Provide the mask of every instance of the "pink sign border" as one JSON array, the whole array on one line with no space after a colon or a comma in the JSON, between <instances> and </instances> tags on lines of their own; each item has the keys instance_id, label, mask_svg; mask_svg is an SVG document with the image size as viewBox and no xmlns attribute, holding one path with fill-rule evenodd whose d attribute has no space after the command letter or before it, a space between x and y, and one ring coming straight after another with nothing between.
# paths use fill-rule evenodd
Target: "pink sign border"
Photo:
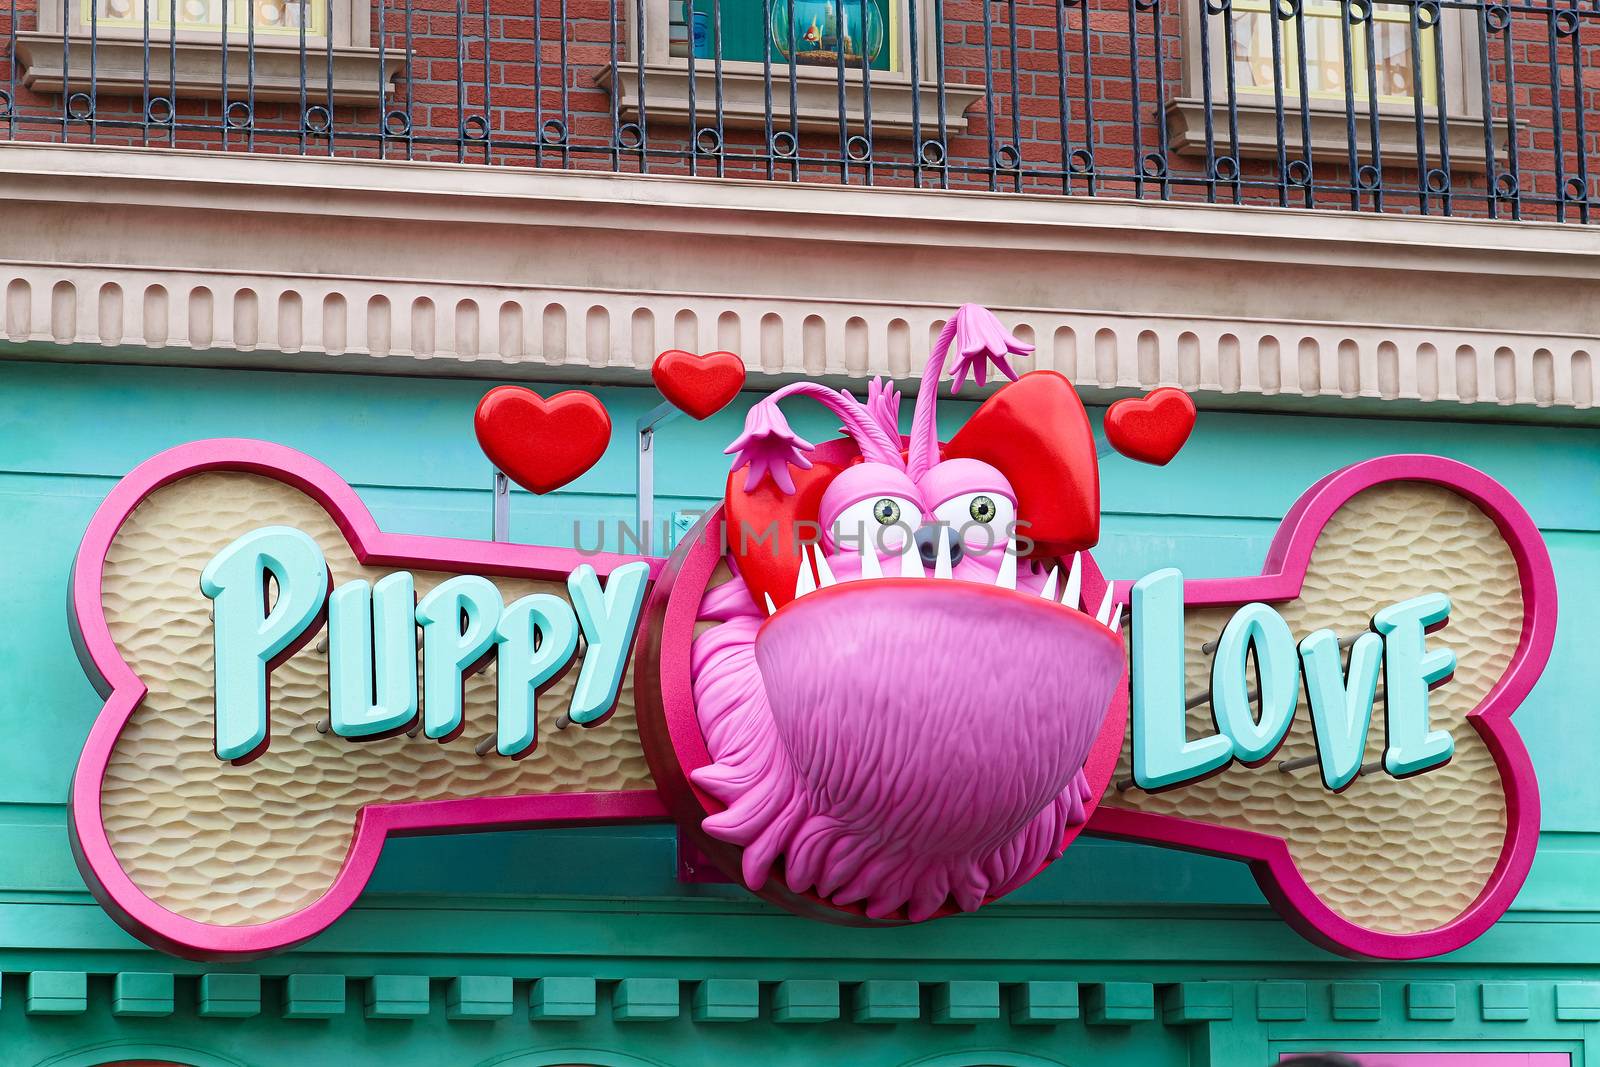
<instances>
[{"instance_id":1,"label":"pink sign border","mask_svg":"<svg viewBox=\"0 0 1600 1067\"><path fill-rule=\"evenodd\" d=\"M101 787L118 735L148 690L116 650L103 611L100 591L107 553L125 519L153 492L179 479L209 471L234 471L270 476L307 494L330 514L363 565L446 570L507 577L562 580L581 563L591 564L602 577L638 556L582 554L574 550L382 532L353 488L326 466L287 446L247 439L211 439L176 446L144 462L114 487L93 517L75 560L70 593L72 636L84 667L106 702L85 743L72 781L69 826L74 854L93 894L118 923L142 940L175 955L198 960L249 959L294 946L318 934L349 909L366 884L388 836L669 820L666 809L655 790L489 797L368 805L358 813L350 850L329 889L302 910L265 923L225 926L185 918L154 901L129 878L114 854L102 818ZM648 558L654 576L663 561Z\"/></svg>"},{"instance_id":2,"label":"pink sign border","mask_svg":"<svg viewBox=\"0 0 1600 1067\"><path fill-rule=\"evenodd\" d=\"M1247 862L1267 898L1286 921L1310 941L1344 956L1406 960L1441 955L1466 945L1492 926L1510 905L1530 869L1537 846L1540 806L1535 772L1525 746L1510 718L1541 675L1552 649L1557 613L1557 588L1550 557L1533 519L1505 487L1474 467L1439 456L1402 453L1364 461L1332 473L1308 489L1286 514L1270 547L1261 575L1247 578L1191 581L1185 584L1185 603L1195 605L1286 601L1299 595L1316 541L1333 514L1356 494L1385 482L1412 481L1441 486L1467 497L1491 519L1513 550L1524 603L1524 618L1519 643L1504 674L1468 717L1490 751L1506 785L1507 841L1484 889L1462 913L1442 927L1411 933L1392 933L1362 927L1340 916L1317 897L1297 870L1284 839L1260 833L1119 807L1107 798L1091 817L1089 831L1099 836L1158 844ZM1117 600L1127 604L1133 582L1116 582Z\"/></svg>"},{"instance_id":3,"label":"pink sign border","mask_svg":"<svg viewBox=\"0 0 1600 1067\"><path fill-rule=\"evenodd\" d=\"M271 477L306 493L328 512L365 565L451 570L509 577L559 579L585 561L603 575L640 557L582 554L573 550L387 533L380 529L354 490L328 467L291 448L251 439L213 439L179 445L144 462L114 487L93 517L75 560L70 593L72 636L81 661L106 703L92 727L73 778L69 824L74 855L94 895L121 925L150 944L182 957L203 960L245 960L294 946L320 933L351 906L369 879L387 836L589 824L670 821L668 804L656 790L496 797L369 805L358 814L350 852L327 892L299 912L261 924L224 926L188 919L159 905L132 882L115 858L101 816L101 787L116 739L147 690L113 645L100 600L106 554L123 522L152 492L179 479L207 471L238 471ZM1556 619L1556 585L1549 555L1531 518L1505 487L1473 467L1433 455L1395 455L1359 463L1327 476L1302 495L1279 526L1261 575L1246 578L1190 581L1186 601L1195 605L1282 601L1298 596L1317 537L1334 513L1355 494L1386 481L1420 481L1460 492L1490 516L1513 550L1525 605L1523 630L1507 671L1470 716L1504 777L1508 810L1506 846L1486 887L1462 914L1441 928L1410 934L1384 933L1355 925L1326 907L1299 875L1281 838L1118 807L1108 798L1092 813L1088 834L1146 842L1247 861L1270 901L1293 927L1317 944L1349 956L1406 959L1449 953L1476 938L1504 913L1527 875L1537 844L1540 802L1532 764L1510 716L1534 685L1550 655ZM1132 582L1115 582L1117 599L1126 605ZM667 561L649 559L655 577Z\"/></svg>"}]
</instances>

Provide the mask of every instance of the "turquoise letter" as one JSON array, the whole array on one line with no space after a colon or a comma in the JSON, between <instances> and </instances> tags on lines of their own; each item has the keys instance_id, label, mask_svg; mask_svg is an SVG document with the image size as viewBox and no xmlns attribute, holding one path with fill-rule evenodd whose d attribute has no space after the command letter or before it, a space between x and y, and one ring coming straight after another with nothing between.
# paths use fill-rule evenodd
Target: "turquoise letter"
<instances>
[{"instance_id":1,"label":"turquoise letter","mask_svg":"<svg viewBox=\"0 0 1600 1067\"><path fill-rule=\"evenodd\" d=\"M591 565L581 565L569 576L568 587L586 643L583 664L574 690L569 716L573 722L583 725L595 723L609 713L616 703L644 596L650 566L642 561L624 565L611 572L602 595L598 576Z\"/></svg>"},{"instance_id":2,"label":"turquoise letter","mask_svg":"<svg viewBox=\"0 0 1600 1067\"><path fill-rule=\"evenodd\" d=\"M1332 630L1322 629L1304 638L1299 645L1323 781L1328 790L1341 791L1355 778L1362 766L1380 666L1383 658L1383 640L1371 632L1361 634L1352 645L1347 681L1343 667L1337 637Z\"/></svg>"},{"instance_id":3,"label":"turquoise letter","mask_svg":"<svg viewBox=\"0 0 1600 1067\"><path fill-rule=\"evenodd\" d=\"M1166 569L1150 574L1135 584L1132 591L1132 757L1134 782L1142 789L1155 790L1200 777L1228 763L1234 748L1227 736L1211 735L1196 741L1188 741L1184 673L1183 578L1177 569Z\"/></svg>"},{"instance_id":4,"label":"turquoise letter","mask_svg":"<svg viewBox=\"0 0 1600 1067\"><path fill-rule=\"evenodd\" d=\"M199 580L202 593L214 601L215 681L215 751L220 760L247 760L269 742L267 674L274 660L305 636L327 601L329 577L325 558L313 540L300 530L274 525L245 534L218 553L205 567ZM277 584L276 600L268 611L268 573Z\"/></svg>"},{"instance_id":5,"label":"turquoise letter","mask_svg":"<svg viewBox=\"0 0 1600 1067\"><path fill-rule=\"evenodd\" d=\"M1455 655L1448 649L1426 649L1425 632L1447 620L1451 605L1448 596L1436 593L1413 598L1377 612L1373 627L1384 636L1384 661L1387 744L1384 769L1397 778L1417 774L1448 762L1453 754L1453 739L1448 731L1429 729L1429 690L1434 685L1450 679L1455 667Z\"/></svg>"},{"instance_id":6,"label":"turquoise letter","mask_svg":"<svg viewBox=\"0 0 1600 1067\"><path fill-rule=\"evenodd\" d=\"M1220 637L1213 662L1211 700L1218 727L1232 740L1237 758L1247 764L1256 764L1268 758L1276 750L1288 730L1297 707L1299 692L1299 665L1294 639L1285 620L1272 608L1259 602L1243 606L1228 623ZM1249 654L1253 645L1259 683L1259 720L1254 716L1247 682Z\"/></svg>"},{"instance_id":7,"label":"turquoise letter","mask_svg":"<svg viewBox=\"0 0 1600 1067\"><path fill-rule=\"evenodd\" d=\"M579 626L571 607L560 598L549 594L532 594L519 599L507 607L498 627L498 751L502 756L519 757L532 749L537 737L536 717L538 692L563 674L576 653Z\"/></svg>"},{"instance_id":8,"label":"turquoise letter","mask_svg":"<svg viewBox=\"0 0 1600 1067\"><path fill-rule=\"evenodd\" d=\"M418 702L417 683L416 606L412 574L399 571L378 581L375 587L363 579L341 584L329 598L329 662L331 723L334 734L349 738L384 736L408 728L416 718Z\"/></svg>"},{"instance_id":9,"label":"turquoise letter","mask_svg":"<svg viewBox=\"0 0 1600 1067\"><path fill-rule=\"evenodd\" d=\"M492 648L503 601L494 583L478 575L458 575L439 584L417 605L416 617L423 631L424 687L424 732L429 739L449 739L463 727L463 699L464 677Z\"/></svg>"}]
</instances>

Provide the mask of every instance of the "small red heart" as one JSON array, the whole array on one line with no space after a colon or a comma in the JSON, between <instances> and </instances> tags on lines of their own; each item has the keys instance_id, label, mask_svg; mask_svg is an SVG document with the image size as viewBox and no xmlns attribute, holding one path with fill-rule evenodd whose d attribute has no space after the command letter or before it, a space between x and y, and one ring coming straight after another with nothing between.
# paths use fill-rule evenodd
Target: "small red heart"
<instances>
[{"instance_id":1,"label":"small red heart","mask_svg":"<svg viewBox=\"0 0 1600 1067\"><path fill-rule=\"evenodd\" d=\"M1097 543L1100 519L1099 470L1093 436L1084 407L1072 383L1057 371L1040 370L1027 373L991 395L956 433L942 452L946 458L968 457L997 466L1015 488L1021 532L1036 543L1035 556L1058 555L1093 547Z\"/></svg>"},{"instance_id":2,"label":"small red heart","mask_svg":"<svg viewBox=\"0 0 1600 1067\"><path fill-rule=\"evenodd\" d=\"M602 403L592 394L578 391L561 392L547 399L530 390L519 386L499 386L486 393L475 413L475 431L484 454L508 477L530 491L541 495L562 487L589 470L602 456L610 439L611 421Z\"/></svg>"},{"instance_id":3,"label":"small red heart","mask_svg":"<svg viewBox=\"0 0 1600 1067\"><path fill-rule=\"evenodd\" d=\"M1163 386L1139 398L1127 398L1113 403L1107 411L1105 422L1106 434L1113 447L1124 456L1153 465L1165 465L1173 459L1188 439L1196 422L1196 407L1191 397L1181 389Z\"/></svg>"},{"instance_id":4,"label":"small red heart","mask_svg":"<svg viewBox=\"0 0 1600 1067\"><path fill-rule=\"evenodd\" d=\"M675 349L661 353L652 366L652 377L661 394L675 406L697 420L704 420L720 410L733 400L744 386L746 371L742 359L732 353L722 351L701 355Z\"/></svg>"}]
</instances>

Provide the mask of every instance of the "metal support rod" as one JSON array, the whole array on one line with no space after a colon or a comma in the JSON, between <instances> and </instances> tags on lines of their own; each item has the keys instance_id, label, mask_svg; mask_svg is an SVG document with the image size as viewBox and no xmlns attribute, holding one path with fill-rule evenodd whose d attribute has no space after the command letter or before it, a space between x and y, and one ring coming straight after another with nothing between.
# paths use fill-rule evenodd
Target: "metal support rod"
<instances>
[{"instance_id":1,"label":"metal support rod","mask_svg":"<svg viewBox=\"0 0 1600 1067\"><path fill-rule=\"evenodd\" d=\"M636 525L635 534L641 544L646 545L646 551L653 551L650 540L654 519L654 431L680 416L682 411L668 401L662 401L639 418L636 423L637 439Z\"/></svg>"},{"instance_id":2,"label":"metal support rod","mask_svg":"<svg viewBox=\"0 0 1600 1067\"><path fill-rule=\"evenodd\" d=\"M496 542L509 542L509 480L505 474L496 468L493 474L493 500L492 539Z\"/></svg>"},{"instance_id":3,"label":"metal support rod","mask_svg":"<svg viewBox=\"0 0 1600 1067\"><path fill-rule=\"evenodd\" d=\"M1278 765L1279 773L1288 773L1318 765L1320 757L1313 755L1295 759L1281 761ZM1373 773L1383 768L1383 760L1375 760L1362 765L1358 773L1363 774Z\"/></svg>"}]
</instances>

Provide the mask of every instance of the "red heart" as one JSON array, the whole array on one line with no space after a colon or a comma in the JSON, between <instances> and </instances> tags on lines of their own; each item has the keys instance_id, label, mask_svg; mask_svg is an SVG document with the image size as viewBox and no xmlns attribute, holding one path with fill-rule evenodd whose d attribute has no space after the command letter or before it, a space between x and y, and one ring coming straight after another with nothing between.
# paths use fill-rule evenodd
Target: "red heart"
<instances>
[{"instance_id":1,"label":"red heart","mask_svg":"<svg viewBox=\"0 0 1600 1067\"><path fill-rule=\"evenodd\" d=\"M944 448L944 458L966 457L982 460L1000 469L1016 491L1020 533L1036 542L1035 555L1059 555L1092 547L1098 540L1100 509L1097 457L1093 434L1081 401L1071 382L1057 371L1034 371L1005 386L986 400Z\"/></svg>"},{"instance_id":2,"label":"red heart","mask_svg":"<svg viewBox=\"0 0 1600 1067\"><path fill-rule=\"evenodd\" d=\"M515 482L534 493L543 494L562 487L589 470L602 456L610 439L611 421L602 403L592 394L578 391L563 392L546 399L528 389L516 386L499 386L486 393L475 413L475 427L480 446L489 459Z\"/></svg>"},{"instance_id":3,"label":"red heart","mask_svg":"<svg viewBox=\"0 0 1600 1067\"><path fill-rule=\"evenodd\" d=\"M1188 439L1196 422L1196 407L1191 397L1181 389L1163 386L1139 398L1128 398L1112 403L1105 417L1106 434L1113 447L1124 456L1153 465L1165 465L1173 459Z\"/></svg>"},{"instance_id":4,"label":"red heart","mask_svg":"<svg viewBox=\"0 0 1600 1067\"><path fill-rule=\"evenodd\" d=\"M744 386L746 374L744 363L738 356L728 352L716 352L700 355L680 350L668 350L659 355L652 366L652 377L661 394L675 406L697 420L704 420L730 403Z\"/></svg>"}]
</instances>

